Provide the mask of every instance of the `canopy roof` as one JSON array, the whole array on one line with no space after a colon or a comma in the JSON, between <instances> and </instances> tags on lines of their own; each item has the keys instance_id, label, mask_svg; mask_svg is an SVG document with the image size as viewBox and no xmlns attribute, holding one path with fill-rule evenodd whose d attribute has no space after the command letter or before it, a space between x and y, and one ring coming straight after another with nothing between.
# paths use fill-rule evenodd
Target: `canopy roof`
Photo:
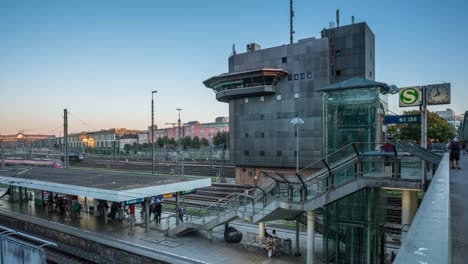
<instances>
[{"instance_id":1,"label":"canopy roof","mask_svg":"<svg viewBox=\"0 0 468 264\"><path fill-rule=\"evenodd\" d=\"M380 87L382 92L383 91L388 92L389 88L387 84L363 78L361 78L355 77L357 78L353 78L340 82L324 87L321 88L316 91L319 91L324 92L336 90L341 90L357 88L379 87Z\"/></svg>"},{"instance_id":2,"label":"canopy roof","mask_svg":"<svg viewBox=\"0 0 468 264\"><path fill-rule=\"evenodd\" d=\"M153 175L145 173L125 172L94 170L70 169L36 168L14 167L16 168L0 169L0 184L10 185L73 195L85 196L110 201L120 202L135 199L148 197L187 190L211 186L211 178L207 177L180 176L168 175Z\"/></svg>"}]
</instances>

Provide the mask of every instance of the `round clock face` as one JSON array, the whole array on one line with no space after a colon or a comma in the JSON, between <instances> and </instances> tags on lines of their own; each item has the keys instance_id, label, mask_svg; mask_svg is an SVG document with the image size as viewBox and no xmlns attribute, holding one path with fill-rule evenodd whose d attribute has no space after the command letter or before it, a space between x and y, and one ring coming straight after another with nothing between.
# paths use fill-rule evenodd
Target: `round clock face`
<instances>
[{"instance_id":1,"label":"round clock face","mask_svg":"<svg viewBox=\"0 0 468 264\"><path fill-rule=\"evenodd\" d=\"M427 102L429 105L444 104L449 104L450 102L450 86L446 85L432 85L427 87Z\"/></svg>"}]
</instances>

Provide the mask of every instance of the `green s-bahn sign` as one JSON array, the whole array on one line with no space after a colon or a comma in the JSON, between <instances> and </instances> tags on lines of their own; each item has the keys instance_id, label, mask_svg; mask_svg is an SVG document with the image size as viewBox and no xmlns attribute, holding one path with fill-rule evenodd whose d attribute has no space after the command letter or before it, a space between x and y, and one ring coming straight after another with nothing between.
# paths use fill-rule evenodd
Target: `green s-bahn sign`
<instances>
[{"instance_id":1,"label":"green s-bahn sign","mask_svg":"<svg viewBox=\"0 0 468 264\"><path fill-rule=\"evenodd\" d=\"M414 87L410 87L400 88L399 91L399 105L400 107L404 107L419 106L421 102L420 89L419 85Z\"/></svg>"}]
</instances>

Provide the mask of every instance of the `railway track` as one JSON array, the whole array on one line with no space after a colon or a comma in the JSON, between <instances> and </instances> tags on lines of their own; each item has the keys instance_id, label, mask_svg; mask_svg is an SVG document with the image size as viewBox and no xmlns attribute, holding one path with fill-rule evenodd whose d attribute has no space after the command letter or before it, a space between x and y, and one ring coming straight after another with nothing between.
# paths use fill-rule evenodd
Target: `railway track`
<instances>
[{"instance_id":1,"label":"railway track","mask_svg":"<svg viewBox=\"0 0 468 264\"><path fill-rule=\"evenodd\" d=\"M116 169L129 170L133 170L152 171L152 165L150 162L132 161L127 161L117 160L117 161L98 159L87 159L80 162L75 162L71 161L70 164L74 166L81 167L101 168ZM235 172L235 166L225 165L223 166L218 164L211 166L211 164L199 163L185 163L184 168L185 174L191 175L202 176L209 176L214 177L220 175L223 170L224 172L224 176L228 178L234 178ZM159 163L155 165L155 170L160 173L164 173L168 174L175 171L176 164L172 163Z\"/></svg>"}]
</instances>

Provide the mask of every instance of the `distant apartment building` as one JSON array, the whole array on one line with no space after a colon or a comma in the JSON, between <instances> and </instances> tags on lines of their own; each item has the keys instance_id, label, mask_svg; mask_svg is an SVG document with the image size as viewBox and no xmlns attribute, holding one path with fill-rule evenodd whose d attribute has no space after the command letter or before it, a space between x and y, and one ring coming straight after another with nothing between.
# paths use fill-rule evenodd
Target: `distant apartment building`
<instances>
[{"instance_id":1,"label":"distant apartment building","mask_svg":"<svg viewBox=\"0 0 468 264\"><path fill-rule=\"evenodd\" d=\"M27 134L21 132L11 135L0 135L0 148L16 148L20 147L31 148L29 147L38 148L53 148L54 146L56 136L52 135L32 134Z\"/></svg>"},{"instance_id":2,"label":"distant apartment building","mask_svg":"<svg viewBox=\"0 0 468 264\"><path fill-rule=\"evenodd\" d=\"M73 133L68 135L68 142L69 148L71 152L79 152L83 151L87 149L106 150L110 150L114 148L118 148L120 145L119 141L122 137L130 135L135 135L138 142L138 135L144 132L141 130L134 130L123 128L114 128L110 129L90 132ZM58 140L57 144L61 146L63 145L63 137L56 139Z\"/></svg>"},{"instance_id":3,"label":"distant apartment building","mask_svg":"<svg viewBox=\"0 0 468 264\"><path fill-rule=\"evenodd\" d=\"M251 178L261 169L269 168L294 170L296 159L296 127L290 123L293 118L300 117L305 123L299 127L300 168L322 158L323 152L323 98L317 90L322 87L355 77L375 80L375 61L374 34L365 22L327 29L323 29L320 39L310 38L300 40L296 43L263 49L257 43L247 44L247 52L238 54L234 50L228 61L228 72L210 78L204 81L205 86L214 90L217 101L229 103L230 135L230 160L236 167L236 177Z\"/></svg>"},{"instance_id":4,"label":"distant apartment building","mask_svg":"<svg viewBox=\"0 0 468 264\"><path fill-rule=\"evenodd\" d=\"M229 132L229 117L219 117L215 119L215 122L209 123L200 123L197 121L191 121L183 124L180 129L181 137L183 138L188 136L188 137L192 138L196 137L200 138L205 138L211 142L212 138L219 132ZM174 125L174 127L158 129L154 131L154 138L155 142L158 138L163 138L165 137L177 139L178 137L178 127ZM148 140L151 142L151 139Z\"/></svg>"}]
</instances>

